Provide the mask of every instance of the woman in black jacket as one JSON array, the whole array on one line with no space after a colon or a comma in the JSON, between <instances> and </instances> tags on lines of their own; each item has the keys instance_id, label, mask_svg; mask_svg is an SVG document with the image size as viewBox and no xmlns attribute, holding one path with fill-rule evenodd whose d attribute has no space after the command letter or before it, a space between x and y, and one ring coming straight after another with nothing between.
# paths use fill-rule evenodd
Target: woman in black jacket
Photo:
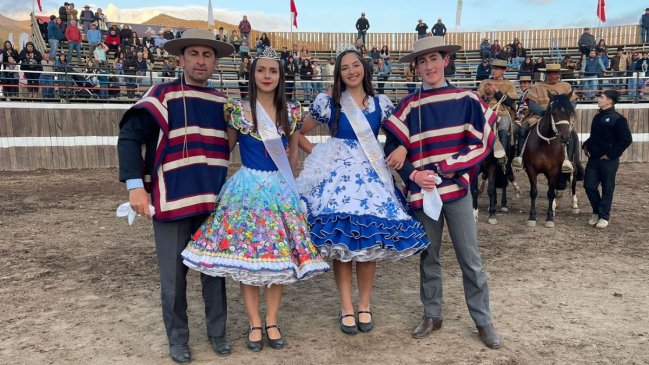
<instances>
[{"instance_id":1,"label":"woman in black jacket","mask_svg":"<svg viewBox=\"0 0 649 365\"><path fill-rule=\"evenodd\" d=\"M300 69L300 78L304 94L304 101L310 101L311 97L312 97L311 92L312 88L313 70L311 63L309 59L304 59L303 64Z\"/></svg>"},{"instance_id":2,"label":"woman in black jacket","mask_svg":"<svg viewBox=\"0 0 649 365\"><path fill-rule=\"evenodd\" d=\"M520 79L520 76L533 76L534 72L534 64L531 57L529 57L529 56L525 58L524 62L520 65L518 75Z\"/></svg>"},{"instance_id":3,"label":"woman in black jacket","mask_svg":"<svg viewBox=\"0 0 649 365\"><path fill-rule=\"evenodd\" d=\"M38 97L38 87L40 74L29 72L30 71L41 71L43 70L41 65L42 57L41 53L37 50L32 42L27 42L24 49L20 53L18 57L21 66L21 70L26 71L25 74L28 84L28 90L30 94L30 98Z\"/></svg>"},{"instance_id":4,"label":"woman in black jacket","mask_svg":"<svg viewBox=\"0 0 649 365\"><path fill-rule=\"evenodd\" d=\"M287 100L294 100L295 98L294 92L295 88L295 77L299 70L298 66L295 62L295 58L290 54L284 67L285 67L285 76L286 84L285 88L287 97Z\"/></svg>"}]
</instances>

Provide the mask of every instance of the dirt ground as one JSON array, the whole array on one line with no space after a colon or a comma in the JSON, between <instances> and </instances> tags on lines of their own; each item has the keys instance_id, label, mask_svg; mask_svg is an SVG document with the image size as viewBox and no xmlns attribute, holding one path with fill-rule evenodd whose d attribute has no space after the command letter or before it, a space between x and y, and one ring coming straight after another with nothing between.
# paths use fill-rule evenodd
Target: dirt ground
<instances>
[{"instance_id":1,"label":"dirt ground","mask_svg":"<svg viewBox=\"0 0 649 365\"><path fill-rule=\"evenodd\" d=\"M498 226L487 225L485 213L480 216L479 242L490 285L493 320L503 339L503 348L491 351L482 345L464 303L460 272L447 236L442 249L445 291L444 328L424 340L413 340L409 333L422 314L419 297L417 256L394 264L379 264L373 302L376 325L374 332L352 336L342 335L337 326L338 302L332 272L286 288L280 322L290 345L280 352L267 348L257 355L245 349L243 333L247 325L237 284L228 280L228 330L233 342L233 355L220 359L212 352L205 334L198 274L190 272L188 294L193 364L235 364L244 363L285 364L366 363L397 364L427 363L453 364L649 364L649 231L646 218L649 214L649 169L647 164L624 164L620 169L610 228L601 231L586 225L591 213L583 189L579 187L580 215L570 214L568 197L560 201L554 229L543 228L542 213L537 228L525 227L529 202L526 177L517 175L525 192L523 198L510 197L510 212L499 216ZM158 272L150 223L140 218L133 227L115 216L115 208L127 199L123 186L116 179L117 171L113 170L46 171L0 174L0 364L170 364L159 302ZM543 213L547 204L543 189L537 206ZM488 198L481 196L481 208L484 213Z\"/></svg>"}]
</instances>

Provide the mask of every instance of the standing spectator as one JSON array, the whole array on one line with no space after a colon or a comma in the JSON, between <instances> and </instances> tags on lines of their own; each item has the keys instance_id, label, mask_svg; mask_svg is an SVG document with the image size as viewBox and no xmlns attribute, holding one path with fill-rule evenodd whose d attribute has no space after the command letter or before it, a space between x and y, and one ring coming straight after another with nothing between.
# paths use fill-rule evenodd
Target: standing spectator
<instances>
[{"instance_id":1,"label":"standing spectator","mask_svg":"<svg viewBox=\"0 0 649 365\"><path fill-rule=\"evenodd\" d=\"M543 73L544 72L540 70L546 68L546 64L545 60L543 56L539 56L534 64L533 69L533 78L535 82L542 81Z\"/></svg>"},{"instance_id":2,"label":"standing spectator","mask_svg":"<svg viewBox=\"0 0 649 365\"><path fill-rule=\"evenodd\" d=\"M432 31L432 35L435 36L439 36L443 37L445 36L447 32L447 28L446 27L443 23L441 18L438 18L438 19L437 23L433 26Z\"/></svg>"},{"instance_id":3,"label":"standing spectator","mask_svg":"<svg viewBox=\"0 0 649 365\"><path fill-rule=\"evenodd\" d=\"M228 42L230 41L224 31L224 29L222 26L218 28L218 32L215 38L217 41Z\"/></svg>"},{"instance_id":4,"label":"standing spectator","mask_svg":"<svg viewBox=\"0 0 649 365\"><path fill-rule=\"evenodd\" d=\"M123 70L125 77L125 79L127 94L128 99L135 98L135 90L137 86L136 83L137 65L136 58L132 56L125 58L123 65Z\"/></svg>"},{"instance_id":5,"label":"standing spectator","mask_svg":"<svg viewBox=\"0 0 649 365\"><path fill-rule=\"evenodd\" d=\"M581 70L583 74L584 82L584 94L586 98L595 98L595 95L598 88L598 80L595 78L603 76L604 70L605 72L605 67L601 59L597 55L595 49L592 49L588 55L590 56L583 61Z\"/></svg>"},{"instance_id":6,"label":"standing spectator","mask_svg":"<svg viewBox=\"0 0 649 365\"><path fill-rule=\"evenodd\" d=\"M303 91L304 96L303 101L307 102L310 101L312 84L311 83L313 76L313 68L311 64L310 59L304 59L302 65L300 69L300 78L301 84Z\"/></svg>"},{"instance_id":7,"label":"standing spectator","mask_svg":"<svg viewBox=\"0 0 649 365\"><path fill-rule=\"evenodd\" d=\"M93 53L95 48L102 40L102 36L101 31L97 30L97 26L94 22L90 25L90 29L87 30L86 37L89 47L90 54L91 53Z\"/></svg>"},{"instance_id":8,"label":"standing spectator","mask_svg":"<svg viewBox=\"0 0 649 365\"><path fill-rule=\"evenodd\" d=\"M379 58L378 62L374 68L374 73L376 76L378 82L377 85L377 90L378 94L384 94L384 89L385 81L387 81L389 77L390 72L390 68L384 62L383 58Z\"/></svg>"},{"instance_id":9,"label":"standing spectator","mask_svg":"<svg viewBox=\"0 0 649 365\"><path fill-rule=\"evenodd\" d=\"M311 54L307 47L303 45L299 55L300 61L309 60L310 62L311 58Z\"/></svg>"},{"instance_id":10,"label":"standing spectator","mask_svg":"<svg viewBox=\"0 0 649 365\"><path fill-rule=\"evenodd\" d=\"M249 87L248 82L250 79L250 74L251 66L250 59L248 55L244 55L240 64L238 73L240 94L241 99L245 99L247 96ZM246 42L245 38L243 42Z\"/></svg>"},{"instance_id":11,"label":"standing spectator","mask_svg":"<svg viewBox=\"0 0 649 365\"><path fill-rule=\"evenodd\" d=\"M611 69L613 72L614 76L625 76L626 73L629 67L629 61L628 57L624 52L623 47L618 47L616 56L611 59ZM615 82L623 88L624 84L625 84L624 79L619 79Z\"/></svg>"},{"instance_id":12,"label":"standing spectator","mask_svg":"<svg viewBox=\"0 0 649 365\"><path fill-rule=\"evenodd\" d=\"M614 107L619 100L620 94L614 90L605 90L599 98L598 103L600 111L592 120L590 136L583 144L582 148L588 159L585 171L584 186L586 193L592 208L592 215L588 223L592 226L603 229L608 226L610 219L610 214L615 186L615 179L619 164L619 159L622 154L632 143L632 136L626 118L617 112ZM599 191L600 183L602 188L601 195Z\"/></svg>"},{"instance_id":13,"label":"standing spectator","mask_svg":"<svg viewBox=\"0 0 649 365\"><path fill-rule=\"evenodd\" d=\"M95 22L96 20L98 26L98 30L100 30L104 35L108 30L108 20L106 16L103 12L101 8L98 8L95 14Z\"/></svg>"},{"instance_id":14,"label":"standing spectator","mask_svg":"<svg viewBox=\"0 0 649 365\"><path fill-rule=\"evenodd\" d=\"M251 25L246 15L243 15L243 17L238 26L239 31L241 35L241 37L249 40L249 36L252 29Z\"/></svg>"},{"instance_id":15,"label":"standing spectator","mask_svg":"<svg viewBox=\"0 0 649 365\"><path fill-rule=\"evenodd\" d=\"M484 58L480 64L478 66L476 72L476 76L475 80L477 81L481 81L488 78L491 74L491 66L490 62L488 58Z\"/></svg>"},{"instance_id":16,"label":"standing spectator","mask_svg":"<svg viewBox=\"0 0 649 365\"><path fill-rule=\"evenodd\" d=\"M144 59L142 52L137 52L136 59L135 64L136 62L136 76L138 76L136 80L139 89L140 85L148 84L149 79L144 77L147 77L147 72L149 68L149 64L148 64L146 59Z\"/></svg>"},{"instance_id":17,"label":"standing spectator","mask_svg":"<svg viewBox=\"0 0 649 365\"><path fill-rule=\"evenodd\" d=\"M641 97L643 96L642 91L644 86L644 82L643 78L645 77L649 64L646 59L644 54L637 51L633 53L633 63L630 68L630 76L629 81L628 94L631 98L635 98L639 95Z\"/></svg>"},{"instance_id":18,"label":"standing spectator","mask_svg":"<svg viewBox=\"0 0 649 365\"><path fill-rule=\"evenodd\" d=\"M77 56L77 62L80 66L82 64L81 57L81 33L79 29L76 24L76 20L70 20L70 26L66 27L65 36L68 42L68 59L72 60L72 54L73 50L76 50Z\"/></svg>"},{"instance_id":19,"label":"standing spectator","mask_svg":"<svg viewBox=\"0 0 649 365\"><path fill-rule=\"evenodd\" d=\"M238 31L234 29L231 32L230 43L234 46L235 50L235 53L239 54L239 49L241 45L241 39L238 34Z\"/></svg>"},{"instance_id":20,"label":"standing spectator","mask_svg":"<svg viewBox=\"0 0 649 365\"><path fill-rule=\"evenodd\" d=\"M357 39L362 39L364 45L365 43L366 45L366 34L370 26L368 19L365 17L365 13L363 11L360 18L357 21L355 26L358 33Z\"/></svg>"},{"instance_id":21,"label":"standing spectator","mask_svg":"<svg viewBox=\"0 0 649 365\"><path fill-rule=\"evenodd\" d=\"M0 52L0 56L2 56L2 59L6 61L9 57L13 57L15 59L14 60L18 61L18 54L17 50L13 47L12 43L8 40L6 40L3 45L3 47L1 51Z\"/></svg>"},{"instance_id":22,"label":"standing spectator","mask_svg":"<svg viewBox=\"0 0 649 365\"><path fill-rule=\"evenodd\" d=\"M607 52L607 46L604 39L600 39L596 47L596 50L598 54L601 52Z\"/></svg>"},{"instance_id":23,"label":"standing spectator","mask_svg":"<svg viewBox=\"0 0 649 365\"><path fill-rule=\"evenodd\" d=\"M518 75L520 80L521 75L522 76L528 76L532 77L534 74L534 70L535 66L530 56L526 57L524 62L520 65Z\"/></svg>"},{"instance_id":24,"label":"standing spectator","mask_svg":"<svg viewBox=\"0 0 649 365\"><path fill-rule=\"evenodd\" d=\"M40 74L39 83L42 88L41 90L42 96L44 99L54 98L54 75L52 74L54 71L55 60L50 57L50 54L44 52L43 57L41 62L42 70L45 73Z\"/></svg>"},{"instance_id":25,"label":"standing spectator","mask_svg":"<svg viewBox=\"0 0 649 365\"><path fill-rule=\"evenodd\" d=\"M67 8L68 21L74 20L78 25L78 12L76 8L75 10L75 6L74 3L69 3L68 7Z\"/></svg>"},{"instance_id":26,"label":"standing spectator","mask_svg":"<svg viewBox=\"0 0 649 365\"><path fill-rule=\"evenodd\" d=\"M41 54L35 47L31 41L26 43L25 47L18 56L19 61L21 65L20 69L25 72L25 76L29 85L28 88L31 98L37 97L38 93L38 82L40 75L39 73L33 73L28 71L43 71L41 64L42 58Z\"/></svg>"},{"instance_id":27,"label":"standing spectator","mask_svg":"<svg viewBox=\"0 0 649 365\"><path fill-rule=\"evenodd\" d=\"M260 38L262 45L263 49L272 47L271 46L271 44L270 40L265 32L262 34Z\"/></svg>"},{"instance_id":28,"label":"standing spectator","mask_svg":"<svg viewBox=\"0 0 649 365\"><path fill-rule=\"evenodd\" d=\"M121 29L119 35L120 33L121 44L124 45L128 45L132 38L133 32L130 28L128 24L124 24L123 28Z\"/></svg>"},{"instance_id":29,"label":"standing spectator","mask_svg":"<svg viewBox=\"0 0 649 365\"><path fill-rule=\"evenodd\" d=\"M106 35L105 40L110 52L115 54L116 55L119 49L119 47L121 43L121 39L119 35L119 33L113 25Z\"/></svg>"},{"instance_id":30,"label":"standing spectator","mask_svg":"<svg viewBox=\"0 0 649 365\"><path fill-rule=\"evenodd\" d=\"M59 7L59 15L61 31L64 32L67 27L68 18L67 15L67 9L70 3L66 2L65 2L63 6Z\"/></svg>"},{"instance_id":31,"label":"standing spectator","mask_svg":"<svg viewBox=\"0 0 649 365\"><path fill-rule=\"evenodd\" d=\"M325 81L325 85L329 86L333 85L335 64L335 58L331 56L328 63L323 67L322 68L322 72L323 80Z\"/></svg>"},{"instance_id":32,"label":"standing spectator","mask_svg":"<svg viewBox=\"0 0 649 365\"><path fill-rule=\"evenodd\" d=\"M95 20L95 14L90 10L90 6L89 5L85 5L83 10L81 11L80 18L81 24L83 28L83 31L86 32L90 29L90 24L91 24L96 21Z\"/></svg>"},{"instance_id":33,"label":"standing spectator","mask_svg":"<svg viewBox=\"0 0 649 365\"><path fill-rule=\"evenodd\" d=\"M489 38L484 38L480 45L480 57L483 59L492 57L491 56L491 45L488 39Z\"/></svg>"},{"instance_id":34,"label":"standing spectator","mask_svg":"<svg viewBox=\"0 0 649 365\"><path fill-rule=\"evenodd\" d=\"M124 74L124 65L126 61L126 56L125 52L119 52L114 61L113 66L114 72L116 75L120 75L120 76L117 76L117 80L120 84L124 82L124 79L121 75L125 75Z\"/></svg>"},{"instance_id":35,"label":"standing spectator","mask_svg":"<svg viewBox=\"0 0 649 365\"><path fill-rule=\"evenodd\" d=\"M37 18L37 24L39 28L39 30L43 38L46 42L49 40L48 33L48 23L44 22L41 18Z\"/></svg>"},{"instance_id":36,"label":"standing spectator","mask_svg":"<svg viewBox=\"0 0 649 365\"><path fill-rule=\"evenodd\" d=\"M418 35L418 40L427 36L428 26L422 19L418 19L418 23L415 28L415 32L416 31Z\"/></svg>"},{"instance_id":37,"label":"standing spectator","mask_svg":"<svg viewBox=\"0 0 649 365\"><path fill-rule=\"evenodd\" d=\"M597 43L594 37L590 32L590 28L586 27L583 32L578 41L578 45L580 53L584 56L589 55L590 51L596 49Z\"/></svg>"},{"instance_id":38,"label":"standing spectator","mask_svg":"<svg viewBox=\"0 0 649 365\"><path fill-rule=\"evenodd\" d=\"M293 55L289 55L285 67L286 92L288 100L295 100L294 89L295 91L295 77L297 73L298 75L299 70L298 66Z\"/></svg>"},{"instance_id":39,"label":"standing spectator","mask_svg":"<svg viewBox=\"0 0 649 365\"><path fill-rule=\"evenodd\" d=\"M63 32L60 30L59 25L61 21L57 19L55 15L50 15L50 21L48 24L48 40L50 47L50 57L54 60L58 51L59 42L63 40L64 38Z\"/></svg>"},{"instance_id":40,"label":"standing spectator","mask_svg":"<svg viewBox=\"0 0 649 365\"><path fill-rule=\"evenodd\" d=\"M409 62L409 66L404 69L404 76L406 80L406 86L409 94L411 94L415 92L416 88L415 80L416 76L416 65L414 61Z\"/></svg>"},{"instance_id":41,"label":"standing spectator","mask_svg":"<svg viewBox=\"0 0 649 365\"><path fill-rule=\"evenodd\" d=\"M641 32L641 39L642 43L649 43L649 8L645 8L645 13L641 16L640 20Z\"/></svg>"},{"instance_id":42,"label":"standing spectator","mask_svg":"<svg viewBox=\"0 0 649 365\"><path fill-rule=\"evenodd\" d=\"M491 46L491 57L494 58L498 58L498 56L500 53L502 49L500 44L499 41L500 40L494 40L494 42Z\"/></svg>"},{"instance_id":43,"label":"standing spectator","mask_svg":"<svg viewBox=\"0 0 649 365\"><path fill-rule=\"evenodd\" d=\"M312 80L314 81L312 85L313 95L317 95L325 90L324 89L322 81L322 69L317 59L313 59L312 62L313 75L313 79Z\"/></svg>"}]
</instances>

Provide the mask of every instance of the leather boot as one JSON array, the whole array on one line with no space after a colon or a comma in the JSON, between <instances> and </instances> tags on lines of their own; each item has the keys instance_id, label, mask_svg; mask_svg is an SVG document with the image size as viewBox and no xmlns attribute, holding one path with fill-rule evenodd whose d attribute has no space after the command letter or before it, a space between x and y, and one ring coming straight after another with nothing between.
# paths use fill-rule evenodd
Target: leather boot
<instances>
[{"instance_id":1,"label":"leather boot","mask_svg":"<svg viewBox=\"0 0 649 365\"><path fill-rule=\"evenodd\" d=\"M488 347L492 349L497 349L501 347L501 341L499 336L496 330L492 324L481 326L477 326L478 331L482 342Z\"/></svg>"},{"instance_id":2,"label":"leather boot","mask_svg":"<svg viewBox=\"0 0 649 365\"><path fill-rule=\"evenodd\" d=\"M436 317L429 317L423 316L421 321L415 328L411 334L413 338L419 339L424 338L431 334L433 331L438 330L442 327L442 318Z\"/></svg>"}]
</instances>

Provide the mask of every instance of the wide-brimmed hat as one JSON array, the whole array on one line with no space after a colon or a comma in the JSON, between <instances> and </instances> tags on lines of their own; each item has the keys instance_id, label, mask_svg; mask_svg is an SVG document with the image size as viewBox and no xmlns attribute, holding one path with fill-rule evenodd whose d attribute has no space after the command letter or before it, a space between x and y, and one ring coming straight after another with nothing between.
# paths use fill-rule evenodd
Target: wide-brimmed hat
<instances>
[{"instance_id":1,"label":"wide-brimmed hat","mask_svg":"<svg viewBox=\"0 0 649 365\"><path fill-rule=\"evenodd\" d=\"M457 45L447 45L444 41L444 37L438 36L434 36L430 37L427 37L416 40L413 44L413 52L404 56L399 59L399 62L410 62L415 61L418 56L432 52L444 52L448 55L455 53L461 49L461 46Z\"/></svg>"},{"instance_id":2,"label":"wide-brimmed hat","mask_svg":"<svg viewBox=\"0 0 649 365\"><path fill-rule=\"evenodd\" d=\"M491 64L492 67L498 67L507 68L507 61L502 59L494 59Z\"/></svg>"},{"instance_id":3,"label":"wide-brimmed hat","mask_svg":"<svg viewBox=\"0 0 649 365\"><path fill-rule=\"evenodd\" d=\"M234 47L230 44L225 42L215 40L214 36L209 30L203 29L187 29L182 33L181 38L170 40L164 44L164 49L173 55L181 55L184 49L189 46L203 46L215 49L216 57L223 57L231 55L234 51Z\"/></svg>"},{"instance_id":4,"label":"wide-brimmed hat","mask_svg":"<svg viewBox=\"0 0 649 365\"><path fill-rule=\"evenodd\" d=\"M567 71L567 69L563 69L560 64L547 64L545 68L539 68L538 71L543 72L554 72Z\"/></svg>"},{"instance_id":5,"label":"wide-brimmed hat","mask_svg":"<svg viewBox=\"0 0 649 365\"><path fill-rule=\"evenodd\" d=\"M532 77L528 75L522 75L524 76L520 76L519 81L520 82L532 82Z\"/></svg>"}]
</instances>

